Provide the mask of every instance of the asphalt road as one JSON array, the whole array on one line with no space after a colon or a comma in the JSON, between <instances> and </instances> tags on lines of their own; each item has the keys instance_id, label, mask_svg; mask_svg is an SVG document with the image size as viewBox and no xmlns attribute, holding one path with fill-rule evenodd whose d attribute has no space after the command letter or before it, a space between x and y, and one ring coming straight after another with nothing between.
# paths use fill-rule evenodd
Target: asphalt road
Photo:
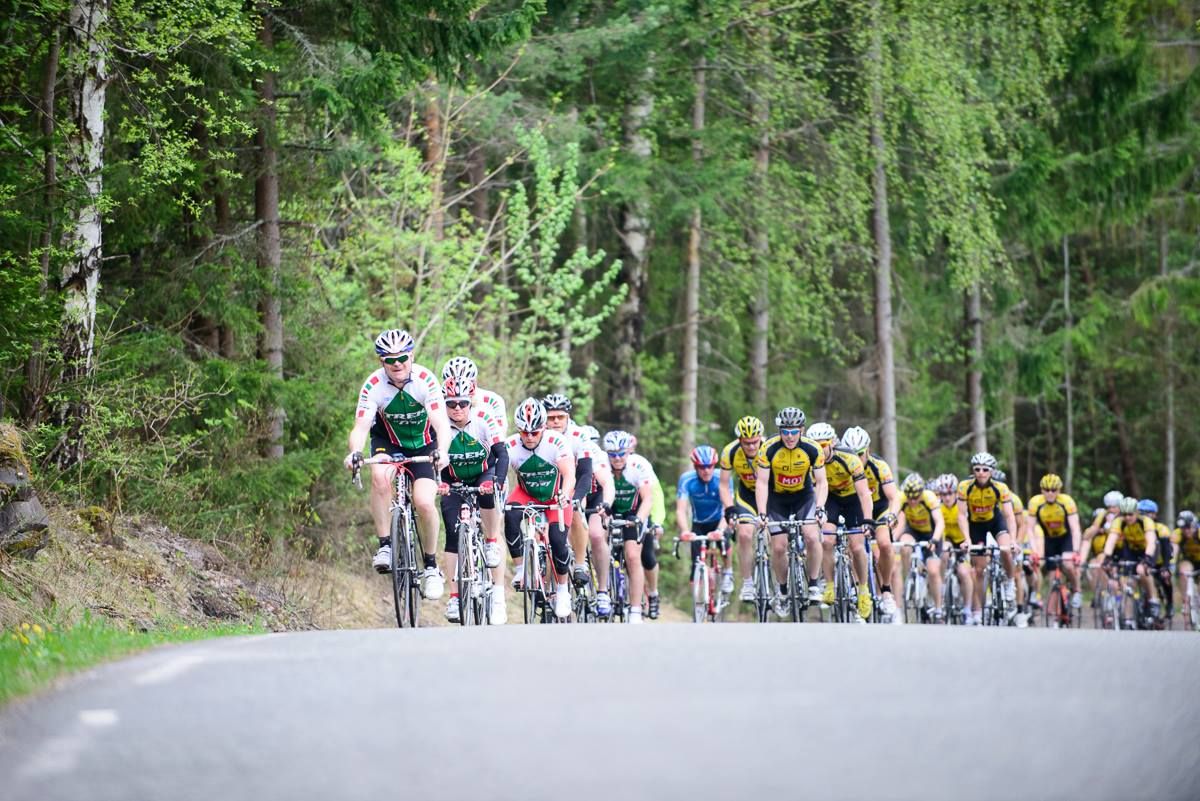
<instances>
[{"instance_id":1,"label":"asphalt road","mask_svg":"<svg viewBox=\"0 0 1200 801\"><path fill-rule=\"evenodd\" d=\"M1188 634L830 625L669 625L657 624L315 632L230 639L162 649L92 671L0 712L0 798L10 801L350 799L605 799L609 801L696 799L1073 799L1200 799L1197 687L1200 637Z\"/></svg>"}]
</instances>

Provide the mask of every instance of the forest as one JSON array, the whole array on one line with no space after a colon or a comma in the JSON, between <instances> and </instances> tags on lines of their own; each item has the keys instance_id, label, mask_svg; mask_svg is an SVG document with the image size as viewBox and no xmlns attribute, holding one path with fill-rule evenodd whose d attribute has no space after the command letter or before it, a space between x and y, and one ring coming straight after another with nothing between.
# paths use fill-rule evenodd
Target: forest
<instances>
[{"instance_id":1,"label":"forest","mask_svg":"<svg viewBox=\"0 0 1200 801\"><path fill-rule=\"evenodd\" d=\"M370 343L382 328L405 327L418 339L416 361L437 370L450 355L469 355L480 364L480 383L514 402L529 394L569 392L578 421L631 430L668 484L695 443L725 444L738 417L798 404L811 420L866 427L897 473L964 473L972 451L990 449L1024 498L1053 470L1086 508L1109 488L1157 499L1167 518L1200 502L1200 434L1191 415L1200 398L1197 155L1200 151L1200 3L1193 0L797 0L11 0L0 37L0 419L20 426L41 486L119 513L148 513L212 542L284 542L317 520L322 502L349 492L341 461L361 379L378 366Z\"/></svg>"}]
</instances>

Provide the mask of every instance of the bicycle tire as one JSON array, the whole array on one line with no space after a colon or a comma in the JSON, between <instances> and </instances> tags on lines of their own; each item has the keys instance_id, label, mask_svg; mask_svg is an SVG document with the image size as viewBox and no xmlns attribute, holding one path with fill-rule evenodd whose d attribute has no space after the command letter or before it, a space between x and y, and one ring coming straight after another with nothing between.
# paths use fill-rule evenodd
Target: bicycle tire
<instances>
[{"instance_id":1,"label":"bicycle tire","mask_svg":"<svg viewBox=\"0 0 1200 801\"><path fill-rule=\"evenodd\" d=\"M472 583L471 574L473 570L472 561L472 544L470 527L460 521L456 524L459 538L459 551L457 555L457 565L455 581L459 600L459 624L464 627L472 625L473 610Z\"/></svg>"},{"instance_id":2,"label":"bicycle tire","mask_svg":"<svg viewBox=\"0 0 1200 801\"><path fill-rule=\"evenodd\" d=\"M767 623L771 605L770 588L771 578L769 564L765 558L756 558L755 569L755 605L757 620L761 623Z\"/></svg>"},{"instance_id":3,"label":"bicycle tire","mask_svg":"<svg viewBox=\"0 0 1200 801\"><path fill-rule=\"evenodd\" d=\"M942 602L944 613L944 621L946 625L959 625L958 614L955 608L958 588L957 565L950 561L942 587L943 595Z\"/></svg>"},{"instance_id":4,"label":"bicycle tire","mask_svg":"<svg viewBox=\"0 0 1200 801\"><path fill-rule=\"evenodd\" d=\"M789 612L792 622L805 622L807 607L807 583L805 569L805 561L801 555L795 551L794 545L789 547L788 574Z\"/></svg>"},{"instance_id":5,"label":"bicycle tire","mask_svg":"<svg viewBox=\"0 0 1200 801\"><path fill-rule=\"evenodd\" d=\"M693 617L693 623L704 623L709 614L709 583L708 566L699 560L693 563L694 574L692 583Z\"/></svg>"},{"instance_id":6,"label":"bicycle tire","mask_svg":"<svg viewBox=\"0 0 1200 801\"><path fill-rule=\"evenodd\" d=\"M390 531L392 540L391 555L391 573L396 620L399 628L416 628L419 622L418 611L419 600L416 596L417 590L415 576L415 560L412 555L413 546L407 530L405 517L401 508L393 509Z\"/></svg>"}]
</instances>

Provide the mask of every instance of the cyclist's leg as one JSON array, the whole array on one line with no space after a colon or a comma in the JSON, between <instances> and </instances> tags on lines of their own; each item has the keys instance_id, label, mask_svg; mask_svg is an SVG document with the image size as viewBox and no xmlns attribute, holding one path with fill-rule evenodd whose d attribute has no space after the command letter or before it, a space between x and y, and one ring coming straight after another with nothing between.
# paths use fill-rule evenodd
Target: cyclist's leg
<instances>
[{"instance_id":1,"label":"cyclist's leg","mask_svg":"<svg viewBox=\"0 0 1200 801\"><path fill-rule=\"evenodd\" d=\"M919 599L926 603L931 602L934 607L940 607L942 583L942 563L937 549L931 541L925 553L924 565L926 570L928 599Z\"/></svg>"},{"instance_id":2,"label":"cyclist's leg","mask_svg":"<svg viewBox=\"0 0 1200 801\"><path fill-rule=\"evenodd\" d=\"M607 532L604 527L602 517L598 511L588 515L588 532L592 550L593 566L596 578L598 592L608 592L610 554Z\"/></svg>"},{"instance_id":3,"label":"cyclist's leg","mask_svg":"<svg viewBox=\"0 0 1200 801\"><path fill-rule=\"evenodd\" d=\"M643 545L637 539L638 533L637 526L623 528L625 565L629 583L629 602L631 610L640 612L645 580L644 570L642 562L642 551Z\"/></svg>"},{"instance_id":4,"label":"cyclist's leg","mask_svg":"<svg viewBox=\"0 0 1200 801\"><path fill-rule=\"evenodd\" d=\"M524 551L524 544L521 529L523 513L519 508L503 512L505 539L513 565L514 582L523 579ZM508 505L534 503L533 499L522 489L518 486L513 489L501 507Z\"/></svg>"},{"instance_id":5,"label":"cyclist's leg","mask_svg":"<svg viewBox=\"0 0 1200 801\"><path fill-rule=\"evenodd\" d=\"M994 532L996 543L1001 549L1001 560L1005 573L1009 580L1015 582L1016 570L1016 561L1011 549L1013 539L1007 530L1001 528Z\"/></svg>"},{"instance_id":6,"label":"cyclist's leg","mask_svg":"<svg viewBox=\"0 0 1200 801\"><path fill-rule=\"evenodd\" d=\"M585 557L589 539L589 528L586 514L577 508L572 517L569 532L569 543L575 555L576 565L586 567ZM582 500L586 506L586 498Z\"/></svg>"},{"instance_id":7,"label":"cyclist's leg","mask_svg":"<svg viewBox=\"0 0 1200 801\"><path fill-rule=\"evenodd\" d=\"M873 554L877 556L877 563L879 589L881 597L892 595L893 583L897 581L896 574L896 566L890 526L884 525L877 525L874 530L875 540ZM876 503L872 511L872 517L877 519L888 510L888 502L885 498Z\"/></svg>"},{"instance_id":8,"label":"cyclist's leg","mask_svg":"<svg viewBox=\"0 0 1200 801\"><path fill-rule=\"evenodd\" d=\"M972 553L970 560L973 573L972 579L973 595L967 604L971 613L977 619L981 619L986 592L985 570L989 560L989 555L985 552L978 554ZM987 523L980 523L968 522L970 546L986 545L988 529Z\"/></svg>"},{"instance_id":9,"label":"cyclist's leg","mask_svg":"<svg viewBox=\"0 0 1200 801\"><path fill-rule=\"evenodd\" d=\"M440 508L443 525L446 533L446 540L443 560L444 566L443 570L448 579L453 581L457 574L459 543L458 523L462 507L464 503L463 498L457 494L452 492L447 495L440 497ZM457 585L451 585L451 597L457 595Z\"/></svg>"},{"instance_id":10,"label":"cyclist's leg","mask_svg":"<svg viewBox=\"0 0 1200 801\"><path fill-rule=\"evenodd\" d=\"M909 531L905 530L903 522L893 545L899 545L901 559L897 560L900 571L899 586L904 589L907 585L912 556L912 551L916 541L914 535Z\"/></svg>"},{"instance_id":11,"label":"cyclist's leg","mask_svg":"<svg viewBox=\"0 0 1200 801\"><path fill-rule=\"evenodd\" d=\"M642 542L641 557L642 565L645 578L645 592L648 597L656 597L658 593L658 582L659 572L657 556L657 539L652 530L646 534Z\"/></svg>"},{"instance_id":12,"label":"cyclist's leg","mask_svg":"<svg viewBox=\"0 0 1200 801\"><path fill-rule=\"evenodd\" d=\"M376 533L381 545L390 540L391 505L395 490L394 483L396 467L388 464L370 464L371 486L369 502ZM372 429L371 433L370 454L391 453L395 448L388 438Z\"/></svg>"},{"instance_id":13,"label":"cyclist's leg","mask_svg":"<svg viewBox=\"0 0 1200 801\"><path fill-rule=\"evenodd\" d=\"M754 527L753 522L756 515L755 500L752 493L738 482L735 498L735 504L738 508L738 515L736 519L738 554L741 576L744 583L752 581L752 576L754 556Z\"/></svg>"}]
</instances>

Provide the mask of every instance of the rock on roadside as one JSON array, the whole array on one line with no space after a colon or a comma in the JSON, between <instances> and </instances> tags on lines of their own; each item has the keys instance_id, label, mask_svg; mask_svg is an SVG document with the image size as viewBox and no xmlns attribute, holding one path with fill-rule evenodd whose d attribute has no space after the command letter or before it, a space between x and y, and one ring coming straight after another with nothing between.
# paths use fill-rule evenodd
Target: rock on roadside
<instances>
[{"instance_id":1,"label":"rock on roadside","mask_svg":"<svg viewBox=\"0 0 1200 801\"><path fill-rule=\"evenodd\" d=\"M32 556L49 542L49 517L29 482L29 466L23 451L19 431L11 425L3 424L0 428L0 550L13 555Z\"/></svg>"}]
</instances>

